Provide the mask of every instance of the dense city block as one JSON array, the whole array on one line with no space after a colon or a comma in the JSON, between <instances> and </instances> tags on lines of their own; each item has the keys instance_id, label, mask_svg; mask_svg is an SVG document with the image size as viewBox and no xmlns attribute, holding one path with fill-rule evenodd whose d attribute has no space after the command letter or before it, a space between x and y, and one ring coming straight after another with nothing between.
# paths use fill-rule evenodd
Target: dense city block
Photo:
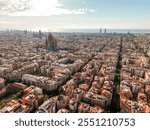
<instances>
[{"instance_id":1,"label":"dense city block","mask_svg":"<svg viewBox=\"0 0 150 130\"><path fill-rule=\"evenodd\" d=\"M5 113L85 113L118 113L122 112L133 113L150 113L150 34L129 34L93 33L57 33L39 32L12 30L0 31L0 112Z\"/></svg>"}]
</instances>

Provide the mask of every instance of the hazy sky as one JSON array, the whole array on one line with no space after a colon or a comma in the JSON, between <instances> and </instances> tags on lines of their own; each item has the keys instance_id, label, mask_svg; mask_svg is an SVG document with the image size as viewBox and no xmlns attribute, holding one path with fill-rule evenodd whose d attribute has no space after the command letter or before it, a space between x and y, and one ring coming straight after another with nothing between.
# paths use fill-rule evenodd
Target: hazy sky
<instances>
[{"instance_id":1,"label":"hazy sky","mask_svg":"<svg viewBox=\"0 0 150 130\"><path fill-rule=\"evenodd\" d=\"M10 28L13 29L39 29L46 30L50 29L56 31L54 30L59 30L65 28L115 28L146 29L150 29L150 0L0 0L0 29L6 29Z\"/></svg>"}]
</instances>

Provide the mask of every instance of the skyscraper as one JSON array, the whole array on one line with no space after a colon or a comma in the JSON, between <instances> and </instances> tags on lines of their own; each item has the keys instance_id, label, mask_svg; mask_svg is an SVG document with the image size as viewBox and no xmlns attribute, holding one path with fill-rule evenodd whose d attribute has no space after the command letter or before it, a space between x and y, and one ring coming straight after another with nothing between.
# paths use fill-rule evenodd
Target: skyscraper
<instances>
[{"instance_id":1,"label":"skyscraper","mask_svg":"<svg viewBox=\"0 0 150 130\"><path fill-rule=\"evenodd\" d=\"M105 35L107 33L107 29L105 29L104 31Z\"/></svg>"}]
</instances>

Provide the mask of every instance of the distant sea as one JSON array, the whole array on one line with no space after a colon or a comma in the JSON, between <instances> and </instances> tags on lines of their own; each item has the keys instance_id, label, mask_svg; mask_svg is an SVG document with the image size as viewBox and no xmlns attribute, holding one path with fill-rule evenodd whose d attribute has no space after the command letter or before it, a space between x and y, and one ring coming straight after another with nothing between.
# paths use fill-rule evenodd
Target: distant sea
<instances>
[{"instance_id":1,"label":"distant sea","mask_svg":"<svg viewBox=\"0 0 150 130\"><path fill-rule=\"evenodd\" d=\"M51 29L43 29L45 30L41 29L36 29L38 28L34 29L1 29L0 27L0 31L15 30L20 30L25 31L23 30L34 31L39 32L39 30L46 32L57 32L72 33L100 33L100 29L53 29L55 30ZM150 35L150 29L108 29L106 28L106 32L109 33L125 33L123 34L130 33L135 34L135 33L139 34L138 33L144 34L148 34L149 33ZM102 28L102 33L104 33L105 29L105 28Z\"/></svg>"},{"instance_id":2,"label":"distant sea","mask_svg":"<svg viewBox=\"0 0 150 130\"><path fill-rule=\"evenodd\" d=\"M108 33L150 33L150 29L106 29L107 34ZM72 32L78 33L76 32L81 33L100 33L100 29L65 29L60 31L61 32L65 32L74 33ZM103 34L105 29L102 29L102 32Z\"/></svg>"}]
</instances>

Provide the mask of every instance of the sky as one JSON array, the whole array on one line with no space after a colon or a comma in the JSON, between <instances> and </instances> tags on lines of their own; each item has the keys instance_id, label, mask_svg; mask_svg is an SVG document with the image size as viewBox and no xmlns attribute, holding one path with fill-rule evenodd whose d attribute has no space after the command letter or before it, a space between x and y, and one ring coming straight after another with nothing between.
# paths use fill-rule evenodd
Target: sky
<instances>
[{"instance_id":1,"label":"sky","mask_svg":"<svg viewBox=\"0 0 150 130\"><path fill-rule=\"evenodd\" d=\"M78 29L82 28L87 29L99 28L120 29L150 29L150 0L0 0L0 29L22 29L35 30L37 29L58 31L64 29Z\"/></svg>"}]
</instances>

